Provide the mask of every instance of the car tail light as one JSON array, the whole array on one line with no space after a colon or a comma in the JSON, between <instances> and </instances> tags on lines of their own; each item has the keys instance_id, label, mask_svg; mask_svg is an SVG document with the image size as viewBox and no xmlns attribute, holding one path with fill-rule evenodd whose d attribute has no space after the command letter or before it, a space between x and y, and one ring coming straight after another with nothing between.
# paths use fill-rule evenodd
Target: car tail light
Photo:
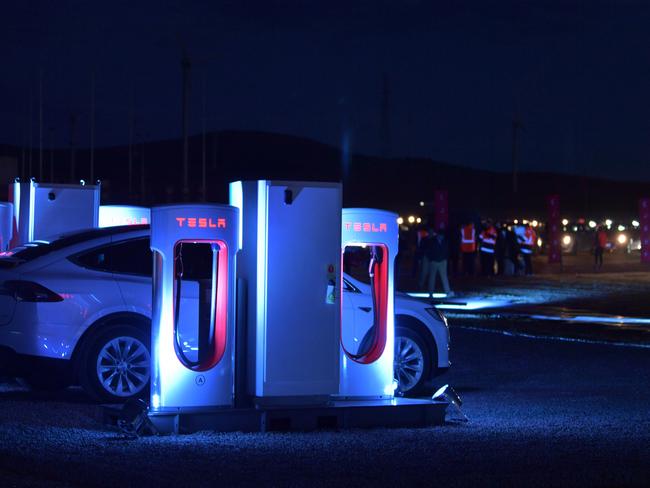
<instances>
[{"instance_id":1,"label":"car tail light","mask_svg":"<svg viewBox=\"0 0 650 488\"><path fill-rule=\"evenodd\" d=\"M12 293L17 301L32 302L57 302L64 301L62 297L56 293L37 283L29 281L17 280L12 280L4 282L4 287Z\"/></svg>"}]
</instances>

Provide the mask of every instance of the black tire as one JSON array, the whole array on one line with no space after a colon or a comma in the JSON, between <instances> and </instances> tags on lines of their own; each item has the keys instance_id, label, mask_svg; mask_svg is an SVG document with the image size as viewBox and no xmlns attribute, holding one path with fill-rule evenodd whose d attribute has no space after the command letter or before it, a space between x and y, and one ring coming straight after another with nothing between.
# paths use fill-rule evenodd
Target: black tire
<instances>
[{"instance_id":1,"label":"black tire","mask_svg":"<svg viewBox=\"0 0 650 488\"><path fill-rule=\"evenodd\" d=\"M82 387L92 398L100 402L109 403L123 403L130 399L149 395L150 361L150 336L142 327L129 323L113 323L102 328L93 334L84 344L84 348L81 352L78 368L79 380ZM107 371L100 374L100 368ZM114 360L109 360L109 354Z\"/></svg>"},{"instance_id":2,"label":"black tire","mask_svg":"<svg viewBox=\"0 0 650 488\"><path fill-rule=\"evenodd\" d=\"M433 388L430 382L430 378L432 369L432 354L426 340L417 332L410 328L401 326L395 328L395 377L398 382L398 392L405 396L411 397L424 396L430 396L433 392ZM409 351L413 351L422 361L421 367L415 367L414 361L406 361L411 356ZM409 378L409 371L413 372L414 368L417 372L414 379ZM402 357L398 357L401 353Z\"/></svg>"}]
</instances>

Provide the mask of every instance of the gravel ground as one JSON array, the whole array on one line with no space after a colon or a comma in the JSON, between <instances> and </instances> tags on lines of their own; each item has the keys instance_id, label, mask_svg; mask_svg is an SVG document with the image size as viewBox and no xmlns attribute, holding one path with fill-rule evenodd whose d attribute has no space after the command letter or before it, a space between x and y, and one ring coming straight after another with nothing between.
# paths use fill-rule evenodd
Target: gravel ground
<instances>
[{"instance_id":1,"label":"gravel ground","mask_svg":"<svg viewBox=\"0 0 650 488\"><path fill-rule=\"evenodd\" d=\"M453 332L453 370L440 380L451 383L463 398L470 423L423 429L384 429L310 433L222 434L205 432L184 436L152 437L129 441L94 421L95 408L77 388L47 395L31 393L12 383L0 385L0 476L3 486L276 486L382 486L386 485L507 486L650 486L650 469L646 463L650 453L650 351L633 348L530 339L455 328Z\"/></svg>"}]
</instances>

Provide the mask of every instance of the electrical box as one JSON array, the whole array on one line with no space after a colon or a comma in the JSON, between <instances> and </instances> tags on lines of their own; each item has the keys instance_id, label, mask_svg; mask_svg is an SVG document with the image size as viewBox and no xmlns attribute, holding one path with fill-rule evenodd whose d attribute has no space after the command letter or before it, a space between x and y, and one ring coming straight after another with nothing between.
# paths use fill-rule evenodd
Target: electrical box
<instances>
[{"instance_id":1,"label":"electrical box","mask_svg":"<svg viewBox=\"0 0 650 488\"><path fill-rule=\"evenodd\" d=\"M342 197L341 185L337 183L300 182L263 180L230 183L230 203L240 209L241 228L240 237L242 250L238 259L239 275L246 285L246 315L244 328L247 358L242 367L246 368L247 392L259 403L320 403L338 391L339 374L340 272L341 207Z\"/></svg>"},{"instance_id":2,"label":"electrical box","mask_svg":"<svg viewBox=\"0 0 650 488\"><path fill-rule=\"evenodd\" d=\"M162 412L233 405L234 396L235 306L236 301L235 280L235 259L238 249L238 209L225 205L188 204L153 207L151 215L151 246L154 262L152 311L151 386L151 411Z\"/></svg>"},{"instance_id":3,"label":"electrical box","mask_svg":"<svg viewBox=\"0 0 650 488\"><path fill-rule=\"evenodd\" d=\"M31 180L27 182L16 181L9 186L9 198L12 202L14 207L14 234L12 238L12 247L36 240L48 239L66 232L97 227L100 201L100 185L70 184L55 184L41 183Z\"/></svg>"},{"instance_id":4,"label":"electrical box","mask_svg":"<svg viewBox=\"0 0 650 488\"><path fill-rule=\"evenodd\" d=\"M338 396L347 399L380 399L393 397L396 384L393 371L394 359L394 263L398 248L398 227L396 214L383 210L359 208L351 208L342 210L342 260L345 272L363 284L364 288L344 287L342 302L342 311L340 353L340 383Z\"/></svg>"},{"instance_id":5,"label":"electrical box","mask_svg":"<svg viewBox=\"0 0 650 488\"><path fill-rule=\"evenodd\" d=\"M98 226L101 228L108 227L128 225L145 225L150 223L150 216L151 212L149 208L140 206L118 205L100 205L99 210Z\"/></svg>"}]
</instances>

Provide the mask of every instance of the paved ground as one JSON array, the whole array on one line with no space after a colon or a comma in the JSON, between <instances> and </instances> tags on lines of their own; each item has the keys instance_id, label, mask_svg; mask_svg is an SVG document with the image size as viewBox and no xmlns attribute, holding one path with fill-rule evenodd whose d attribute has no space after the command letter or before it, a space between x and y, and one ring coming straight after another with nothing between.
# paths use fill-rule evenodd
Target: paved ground
<instances>
[{"instance_id":1,"label":"paved ground","mask_svg":"<svg viewBox=\"0 0 650 488\"><path fill-rule=\"evenodd\" d=\"M470 422L429 429L366 430L293 434L200 434L125 441L93 421L93 407L78 389L54 395L35 395L8 384L0 386L0 476L3 486L59 486L74 485L125 486L334 486L432 486L650 486L650 415L650 351L644 349L532 339L452 328L454 368L443 380L453 384L462 396Z\"/></svg>"}]
</instances>

